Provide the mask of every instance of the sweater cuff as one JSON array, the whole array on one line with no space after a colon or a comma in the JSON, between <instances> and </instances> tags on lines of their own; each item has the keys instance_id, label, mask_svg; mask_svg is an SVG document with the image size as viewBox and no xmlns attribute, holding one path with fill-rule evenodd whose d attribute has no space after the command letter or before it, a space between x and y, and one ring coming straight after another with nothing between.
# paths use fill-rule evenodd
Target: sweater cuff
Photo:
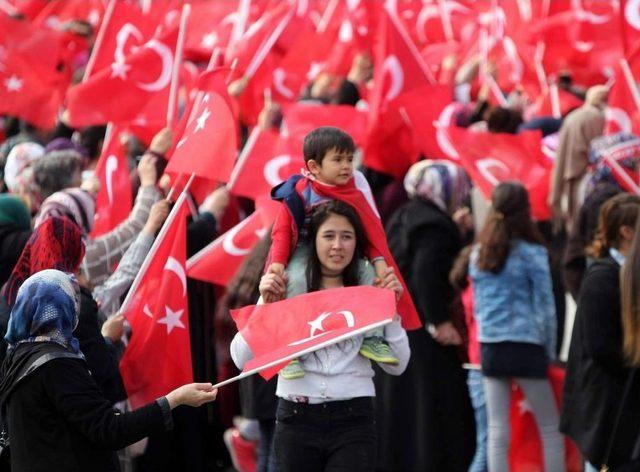
<instances>
[{"instance_id":1,"label":"sweater cuff","mask_svg":"<svg viewBox=\"0 0 640 472\"><path fill-rule=\"evenodd\" d=\"M165 430L168 431L173 429L173 420L170 406L168 401L166 397L159 397L156 401L160 407L163 415L164 425Z\"/></svg>"}]
</instances>

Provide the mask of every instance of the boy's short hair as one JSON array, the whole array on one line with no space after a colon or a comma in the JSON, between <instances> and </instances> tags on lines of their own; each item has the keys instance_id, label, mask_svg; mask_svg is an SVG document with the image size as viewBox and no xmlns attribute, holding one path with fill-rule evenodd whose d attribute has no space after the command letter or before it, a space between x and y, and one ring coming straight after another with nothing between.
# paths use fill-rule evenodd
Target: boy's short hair
<instances>
[{"instance_id":1,"label":"boy's short hair","mask_svg":"<svg viewBox=\"0 0 640 472\"><path fill-rule=\"evenodd\" d=\"M305 163L313 159L320 165L327 152L334 149L338 152L355 153L355 145L353 140L349 134L336 127L324 126L315 129L306 135L303 145L303 152Z\"/></svg>"}]
</instances>

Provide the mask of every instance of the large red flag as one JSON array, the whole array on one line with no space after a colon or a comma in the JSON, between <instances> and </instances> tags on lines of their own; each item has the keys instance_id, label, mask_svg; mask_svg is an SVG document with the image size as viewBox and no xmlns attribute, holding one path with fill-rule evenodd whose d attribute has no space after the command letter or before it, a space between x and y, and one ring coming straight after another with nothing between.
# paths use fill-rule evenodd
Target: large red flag
<instances>
[{"instance_id":1,"label":"large red flag","mask_svg":"<svg viewBox=\"0 0 640 472\"><path fill-rule=\"evenodd\" d=\"M229 73L225 68L208 72L203 83L202 96L198 103L194 104L194 108L192 112L193 119L187 126L179 141L167 167L167 172L190 174L213 181L224 182L228 181L237 155L237 134L235 120L226 91L225 77Z\"/></svg>"},{"instance_id":2,"label":"large red flag","mask_svg":"<svg viewBox=\"0 0 640 472\"><path fill-rule=\"evenodd\" d=\"M259 203L256 211L194 255L187 262L187 270L189 277L220 285L225 287L233 277L244 260L258 242L269 230L274 221L280 204L270 200L264 200Z\"/></svg>"},{"instance_id":3,"label":"large red flag","mask_svg":"<svg viewBox=\"0 0 640 472\"><path fill-rule=\"evenodd\" d=\"M286 137L272 131L264 131L256 126L252 131L239 157L229 182L229 189L232 194L249 198L254 200L270 194L271 189L285 180L290 176L300 172L305 166L302 154L302 147L299 141L290 137Z\"/></svg>"},{"instance_id":4,"label":"large red flag","mask_svg":"<svg viewBox=\"0 0 640 472\"><path fill-rule=\"evenodd\" d=\"M541 135L538 131L532 132L524 132L517 135L489 133L476 133L460 128L447 128L451 142L459 154L460 163L486 198L490 198L494 187L502 181L513 180L521 182L528 189L533 216L539 220L545 220L550 218L550 212L547 202L552 164L544 155L541 148Z\"/></svg>"},{"instance_id":5,"label":"large red flag","mask_svg":"<svg viewBox=\"0 0 640 472\"><path fill-rule=\"evenodd\" d=\"M348 133L359 147L365 146L367 132L366 128L367 113L352 106L344 105L313 105L302 103L287 104L283 108L283 114L287 131L292 135L302 140L308 133L316 128L323 126L333 126L339 128Z\"/></svg>"},{"instance_id":6,"label":"large red flag","mask_svg":"<svg viewBox=\"0 0 640 472\"><path fill-rule=\"evenodd\" d=\"M634 92L631 87L637 88L636 82L632 79L631 84L626 78L620 66L616 68L615 82L609 93L607 107L605 111L606 122L605 127L605 134L613 134L618 132L633 133L640 134L640 112L634 98Z\"/></svg>"},{"instance_id":7,"label":"large red flag","mask_svg":"<svg viewBox=\"0 0 640 472\"><path fill-rule=\"evenodd\" d=\"M185 57L204 61L208 60L215 48L226 48L236 24L241 20L238 10L239 0L228 0L223 2L203 2L193 4L185 44Z\"/></svg>"},{"instance_id":8,"label":"large red flag","mask_svg":"<svg viewBox=\"0 0 640 472\"><path fill-rule=\"evenodd\" d=\"M112 230L128 217L132 207L132 195L126 149L120 140L120 128L115 125L110 125L107 139L103 145L102 152L95 169L95 174L101 184L96 199L95 220L91 236L95 238Z\"/></svg>"},{"instance_id":9,"label":"large red flag","mask_svg":"<svg viewBox=\"0 0 640 472\"><path fill-rule=\"evenodd\" d=\"M98 24L104 11L104 2L100 0L65 0L67 1L48 2L46 6L40 11L37 17L33 20L33 24L39 27L43 25L56 30L62 30L66 22L75 20L86 21L95 28Z\"/></svg>"},{"instance_id":10,"label":"large red flag","mask_svg":"<svg viewBox=\"0 0 640 472\"><path fill-rule=\"evenodd\" d=\"M175 48L178 34L177 28L173 28L159 37L150 40L122 61L117 58L110 66L98 72L86 81L69 89L67 97L71 122L74 127L88 126L110 122L152 122L167 115Z\"/></svg>"},{"instance_id":11,"label":"large red flag","mask_svg":"<svg viewBox=\"0 0 640 472\"><path fill-rule=\"evenodd\" d=\"M509 453L510 470L519 471L539 471L543 469L542 443L532 408L519 386L514 385L511 397L510 419L511 427L511 437ZM570 439L565 438L565 449L566 471L571 472L581 472L584 465L578 449ZM549 378L558 408L560 409L563 386L565 378L565 371L559 367L552 366L549 370Z\"/></svg>"},{"instance_id":12,"label":"large red flag","mask_svg":"<svg viewBox=\"0 0 640 472\"><path fill-rule=\"evenodd\" d=\"M53 129L64 98L64 91L68 82L65 76L53 70L44 71L34 67L32 63L27 62L16 52L8 52L0 63L0 114L7 114L17 116L42 129Z\"/></svg>"},{"instance_id":13,"label":"large red flag","mask_svg":"<svg viewBox=\"0 0 640 472\"><path fill-rule=\"evenodd\" d=\"M254 354L254 358L245 365L243 372L259 371L265 379L271 378L286 361L328 346L391 322L396 311L395 304L395 296L392 291L368 286L358 286L318 291L301 295L275 303L245 307L239 310L232 310L231 314L240 332Z\"/></svg>"},{"instance_id":14,"label":"large red flag","mask_svg":"<svg viewBox=\"0 0 640 472\"><path fill-rule=\"evenodd\" d=\"M141 280L124 313L132 329L132 336L120 364L121 374L133 409L152 401L179 386L193 381L189 329L189 321L185 264L186 256L186 220L189 210L185 198L180 198L165 225L169 225L164 236L161 232L151 254L151 262L141 276Z\"/></svg>"}]
</instances>

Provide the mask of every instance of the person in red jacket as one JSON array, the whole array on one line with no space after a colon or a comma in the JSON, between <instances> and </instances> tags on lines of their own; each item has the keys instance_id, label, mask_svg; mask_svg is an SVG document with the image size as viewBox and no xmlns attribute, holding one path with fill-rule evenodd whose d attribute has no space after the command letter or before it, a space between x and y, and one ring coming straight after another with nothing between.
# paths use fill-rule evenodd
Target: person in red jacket
<instances>
[{"instance_id":1,"label":"person in red jacket","mask_svg":"<svg viewBox=\"0 0 640 472\"><path fill-rule=\"evenodd\" d=\"M388 263L391 259L382 227L370 188L363 175L354 169L353 160L355 145L351 136L336 127L320 127L309 133L304 139L303 152L308 172L304 175L295 175L272 190L272 198L283 202L272 230L272 245L267 264L267 273L274 273L284 278L286 265L305 264L307 256L307 226L312 211L320 204L330 200L341 200L354 206L361 217L370 243L366 253L374 266L377 278L382 281L390 269ZM360 350L360 355L381 363L397 364L397 359L378 331L374 330L367 334ZM286 379L302 378L304 372L299 362L295 360L280 372ZM266 301L273 301L278 298L279 294L269 294Z\"/></svg>"}]
</instances>

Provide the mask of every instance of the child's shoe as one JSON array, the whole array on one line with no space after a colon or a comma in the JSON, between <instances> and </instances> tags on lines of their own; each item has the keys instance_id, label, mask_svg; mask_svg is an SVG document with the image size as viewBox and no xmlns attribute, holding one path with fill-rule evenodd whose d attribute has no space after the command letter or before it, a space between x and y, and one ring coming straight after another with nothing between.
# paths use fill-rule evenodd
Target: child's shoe
<instances>
[{"instance_id":1,"label":"child's shoe","mask_svg":"<svg viewBox=\"0 0 640 472\"><path fill-rule=\"evenodd\" d=\"M292 380L304 377L305 376L305 372L299 360L298 359L294 359L279 372L282 377L287 380Z\"/></svg>"},{"instance_id":2,"label":"child's shoe","mask_svg":"<svg viewBox=\"0 0 640 472\"><path fill-rule=\"evenodd\" d=\"M388 344L380 337L377 336L373 337L365 337L359 351L360 355L376 362L394 365L399 364L399 360L395 357Z\"/></svg>"}]
</instances>

